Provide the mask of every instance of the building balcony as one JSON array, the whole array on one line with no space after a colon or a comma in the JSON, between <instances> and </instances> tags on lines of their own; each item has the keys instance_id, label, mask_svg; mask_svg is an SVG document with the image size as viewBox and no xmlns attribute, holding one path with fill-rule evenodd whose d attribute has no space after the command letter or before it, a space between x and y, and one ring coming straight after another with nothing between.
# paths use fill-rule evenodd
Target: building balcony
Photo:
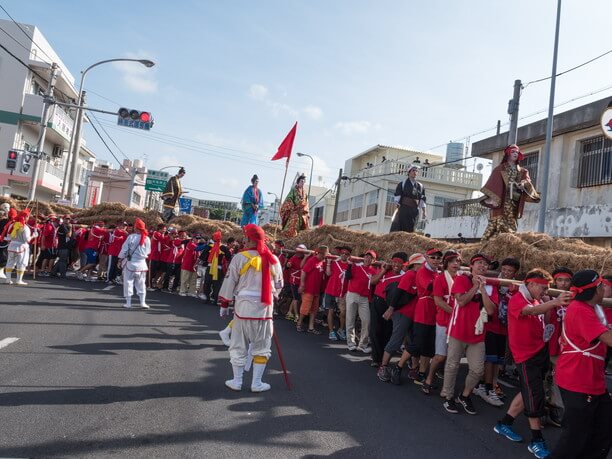
<instances>
[{"instance_id":1,"label":"building balcony","mask_svg":"<svg viewBox=\"0 0 612 459\"><path fill-rule=\"evenodd\" d=\"M444 203L443 213L442 217L445 218L452 217L456 217L479 216L488 213L488 209L480 204L481 198L477 198L475 199L471 199Z\"/></svg>"}]
</instances>

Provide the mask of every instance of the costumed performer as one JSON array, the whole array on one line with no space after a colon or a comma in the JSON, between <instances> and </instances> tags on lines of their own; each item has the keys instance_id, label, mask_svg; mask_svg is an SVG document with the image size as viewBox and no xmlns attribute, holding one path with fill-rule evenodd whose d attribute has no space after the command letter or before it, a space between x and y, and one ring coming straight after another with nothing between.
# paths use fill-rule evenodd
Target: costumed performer
<instances>
[{"instance_id":1,"label":"costumed performer","mask_svg":"<svg viewBox=\"0 0 612 459\"><path fill-rule=\"evenodd\" d=\"M408 177L397 185L394 196L394 201L397 207L397 211L394 214L390 232L402 231L409 232L413 232L418 221L419 215L419 209L421 209L423 221L427 218L426 209L426 199L424 186L416 180L419 168L413 164L408 170Z\"/></svg>"},{"instance_id":2,"label":"costumed performer","mask_svg":"<svg viewBox=\"0 0 612 459\"><path fill-rule=\"evenodd\" d=\"M124 308L131 308L131 298L135 287L137 293L140 299L140 304L141 308L150 309L146 302L146 281L148 268L147 263L147 258L151 251L151 242L145 224L141 219L137 218L134 224L134 233L130 234L125 241L118 256L123 270L123 276L124 294L126 301Z\"/></svg>"},{"instance_id":3,"label":"costumed performer","mask_svg":"<svg viewBox=\"0 0 612 459\"><path fill-rule=\"evenodd\" d=\"M248 224L258 224L258 210L264 207L263 195L262 191L258 188L259 179L257 175L254 175L251 179L251 185L245 191L241 201L243 213L242 219L240 225L243 227Z\"/></svg>"},{"instance_id":4,"label":"costumed performer","mask_svg":"<svg viewBox=\"0 0 612 459\"><path fill-rule=\"evenodd\" d=\"M308 197L304 190L304 185L306 177L303 174L298 177L294 186L288 194L280 209L281 222L282 226L282 234L288 238L295 237L299 232L309 228L309 208Z\"/></svg>"},{"instance_id":5,"label":"costumed performer","mask_svg":"<svg viewBox=\"0 0 612 459\"><path fill-rule=\"evenodd\" d=\"M29 226L26 223L30 214L30 210L26 208L18 214L14 222L11 223L7 231L7 235L4 239L10 241L8 245L8 258L5 270L6 277L5 284L12 284L11 276L14 269L16 272L16 285L20 285L24 286L28 284L22 280L29 260L30 250L30 242L39 235L37 232L32 233Z\"/></svg>"}]
</instances>

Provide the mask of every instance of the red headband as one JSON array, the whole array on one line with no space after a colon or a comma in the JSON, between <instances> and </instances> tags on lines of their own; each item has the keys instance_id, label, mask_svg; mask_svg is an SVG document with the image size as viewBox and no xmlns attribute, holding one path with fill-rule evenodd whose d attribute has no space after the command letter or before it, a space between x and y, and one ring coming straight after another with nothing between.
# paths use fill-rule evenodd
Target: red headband
<instances>
[{"instance_id":1,"label":"red headband","mask_svg":"<svg viewBox=\"0 0 612 459\"><path fill-rule=\"evenodd\" d=\"M480 256L478 256L470 261L471 266L472 265L476 262L482 260L488 263L490 263L490 261L484 257Z\"/></svg>"},{"instance_id":2,"label":"red headband","mask_svg":"<svg viewBox=\"0 0 612 459\"><path fill-rule=\"evenodd\" d=\"M537 277L533 277L528 279L527 280L526 278L525 283L535 283L541 285L549 286L550 282L546 279Z\"/></svg>"},{"instance_id":3,"label":"red headband","mask_svg":"<svg viewBox=\"0 0 612 459\"><path fill-rule=\"evenodd\" d=\"M426 255L432 255L437 253L441 254L442 252L438 249L436 248L432 248L426 252Z\"/></svg>"},{"instance_id":4,"label":"red headband","mask_svg":"<svg viewBox=\"0 0 612 459\"><path fill-rule=\"evenodd\" d=\"M404 262L404 260L398 257L395 257L390 260L393 262L395 262L403 264Z\"/></svg>"},{"instance_id":5,"label":"red headband","mask_svg":"<svg viewBox=\"0 0 612 459\"><path fill-rule=\"evenodd\" d=\"M569 273L561 272L556 274L552 277L555 279L560 278L570 278L571 280L572 276Z\"/></svg>"},{"instance_id":6,"label":"red headband","mask_svg":"<svg viewBox=\"0 0 612 459\"><path fill-rule=\"evenodd\" d=\"M605 286L606 285L612 287L612 282L604 278L601 279Z\"/></svg>"},{"instance_id":7,"label":"red headband","mask_svg":"<svg viewBox=\"0 0 612 459\"><path fill-rule=\"evenodd\" d=\"M570 287L570 291L574 293L575 294L579 294L587 290L598 286L603 280L601 277L597 277L594 281L590 283L583 286L574 286Z\"/></svg>"}]
</instances>

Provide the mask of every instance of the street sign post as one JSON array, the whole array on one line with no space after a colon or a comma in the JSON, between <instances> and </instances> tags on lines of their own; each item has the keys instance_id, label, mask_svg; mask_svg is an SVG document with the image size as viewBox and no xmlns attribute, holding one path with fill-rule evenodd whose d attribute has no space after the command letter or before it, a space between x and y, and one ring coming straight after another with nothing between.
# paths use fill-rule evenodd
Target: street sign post
<instances>
[{"instance_id":1,"label":"street sign post","mask_svg":"<svg viewBox=\"0 0 612 459\"><path fill-rule=\"evenodd\" d=\"M170 177L170 174L166 172L157 170L147 170L147 176L145 186L145 191L163 192L165 188L166 184Z\"/></svg>"},{"instance_id":2,"label":"street sign post","mask_svg":"<svg viewBox=\"0 0 612 459\"><path fill-rule=\"evenodd\" d=\"M179 198L179 210L180 214L191 214L192 204L192 199L188 198Z\"/></svg>"}]
</instances>

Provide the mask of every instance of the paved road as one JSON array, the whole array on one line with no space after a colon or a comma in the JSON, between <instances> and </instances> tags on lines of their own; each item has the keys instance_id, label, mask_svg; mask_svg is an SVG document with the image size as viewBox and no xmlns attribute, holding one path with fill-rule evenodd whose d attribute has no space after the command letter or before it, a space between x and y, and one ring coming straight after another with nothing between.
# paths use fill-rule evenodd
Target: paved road
<instances>
[{"instance_id":1,"label":"paved road","mask_svg":"<svg viewBox=\"0 0 612 459\"><path fill-rule=\"evenodd\" d=\"M296 333L290 322L277 321L277 330L295 389L287 391L278 360L273 356L266 380L272 384L272 391L264 394L233 393L222 385L231 373L227 352L216 332L225 326L216 309L194 299L159 293L150 295L151 311L123 309L118 286L105 291L105 284L43 279L25 288L0 285L0 347L0 410L0 457L245 457L352 457L510 458L531 457L524 444L513 444L492 432L493 424L504 412L475 400L479 415L447 415L438 396L424 396L413 383L396 386L379 382L365 357L348 353L343 346L330 344L325 337ZM527 422L523 418L517 421L517 431L528 437ZM560 431L547 428L544 434L552 444ZM7 345L6 337L19 339Z\"/></svg>"}]
</instances>

